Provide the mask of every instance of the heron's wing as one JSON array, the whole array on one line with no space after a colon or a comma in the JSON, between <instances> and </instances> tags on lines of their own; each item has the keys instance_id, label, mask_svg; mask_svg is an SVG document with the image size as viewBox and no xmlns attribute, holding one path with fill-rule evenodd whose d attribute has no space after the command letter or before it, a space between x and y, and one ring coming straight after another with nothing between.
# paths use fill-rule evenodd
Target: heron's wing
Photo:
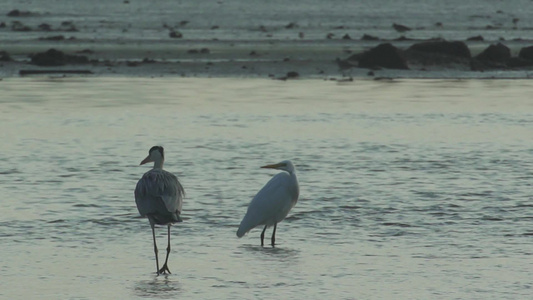
<instances>
[{"instance_id":1,"label":"heron's wing","mask_svg":"<svg viewBox=\"0 0 533 300\"><path fill-rule=\"evenodd\" d=\"M144 216L148 214L161 214L163 215L176 213L180 215L185 192L183 188L176 176L163 170L152 170L145 173L142 178L138 181L135 191L135 197L138 209L141 215Z\"/></svg>"},{"instance_id":2,"label":"heron's wing","mask_svg":"<svg viewBox=\"0 0 533 300\"><path fill-rule=\"evenodd\" d=\"M283 172L276 175L258 192L249 205L247 212L240 225L237 235L242 236L250 230L259 225L272 225L273 223L281 221L288 213L296 203L296 199L293 199L292 193L290 192L295 182L288 173Z\"/></svg>"}]
</instances>

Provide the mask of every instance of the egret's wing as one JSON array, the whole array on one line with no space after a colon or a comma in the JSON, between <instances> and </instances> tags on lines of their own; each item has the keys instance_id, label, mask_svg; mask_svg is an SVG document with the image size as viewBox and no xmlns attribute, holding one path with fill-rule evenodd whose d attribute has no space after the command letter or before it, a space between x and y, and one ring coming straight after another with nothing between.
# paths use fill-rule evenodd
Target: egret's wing
<instances>
[{"instance_id":1,"label":"egret's wing","mask_svg":"<svg viewBox=\"0 0 533 300\"><path fill-rule=\"evenodd\" d=\"M290 192L292 183L293 185L294 183L289 174L284 172L276 175L258 192L249 205L247 212L240 225L237 234L240 237L250 230L259 225L272 225L273 223L281 221L295 204L295 198L293 200Z\"/></svg>"},{"instance_id":2,"label":"egret's wing","mask_svg":"<svg viewBox=\"0 0 533 300\"><path fill-rule=\"evenodd\" d=\"M179 215L181 211L184 194L184 189L177 179L177 177L170 173L163 170L151 170L143 175L137 184L135 191L135 196L137 207L142 217L149 214L162 215L175 214Z\"/></svg>"}]
</instances>

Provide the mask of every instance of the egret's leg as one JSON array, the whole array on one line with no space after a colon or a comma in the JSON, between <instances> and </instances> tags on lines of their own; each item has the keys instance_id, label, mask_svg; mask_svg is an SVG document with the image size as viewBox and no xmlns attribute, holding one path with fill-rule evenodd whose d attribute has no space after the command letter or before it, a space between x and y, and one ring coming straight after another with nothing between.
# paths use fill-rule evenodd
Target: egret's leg
<instances>
[{"instance_id":1,"label":"egret's leg","mask_svg":"<svg viewBox=\"0 0 533 300\"><path fill-rule=\"evenodd\" d=\"M260 237L261 239L261 246L264 246L264 236L267 226L266 224L262 232Z\"/></svg>"},{"instance_id":2,"label":"egret's leg","mask_svg":"<svg viewBox=\"0 0 533 300\"><path fill-rule=\"evenodd\" d=\"M163 266L159 271L160 275L162 272L164 275L167 270L169 274L171 274L170 270L168 268L167 264L169 256L171 250L170 241L170 224L168 224L168 239L167 252L165 262Z\"/></svg>"},{"instance_id":3,"label":"egret's leg","mask_svg":"<svg viewBox=\"0 0 533 300\"><path fill-rule=\"evenodd\" d=\"M275 244L275 236L277 225L277 223L274 223L274 227L273 232L271 239L271 244L273 248Z\"/></svg>"},{"instance_id":4,"label":"egret's leg","mask_svg":"<svg viewBox=\"0 0 533 300\"><path fill-rule=\"evenodd\" d=\"M153 237L154 249L156 261L156 272L159 276L159 270L158 255L158 251L156 243L155 231L154 227L155 227L153 223L151 221L151 225Z\"/></svg>"}]
</instances>

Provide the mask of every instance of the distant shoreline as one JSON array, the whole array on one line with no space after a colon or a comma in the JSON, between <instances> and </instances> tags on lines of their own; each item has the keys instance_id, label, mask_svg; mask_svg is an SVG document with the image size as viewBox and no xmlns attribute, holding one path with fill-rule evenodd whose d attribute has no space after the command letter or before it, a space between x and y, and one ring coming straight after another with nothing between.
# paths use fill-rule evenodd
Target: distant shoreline
<instances>
[{"instance_id":1,"label":"distant shoreline","mask_svg":"<svg viewBox=\"0 0 533 300\"><path fill-rule=\"evenodd\" d=\"M311 78L330 79L366 78L379 77L402 78L479 78L526 79L533 77L533 67L516 69L495 69L480 71L474 71L456 66L435 66L431 68L415 66L408 70L395 70L384 68L361 68L356 65L344 69L339 66L335 59L346 59L382 43L382 41L365 42L357 41L250 41L246 42L220 41L182 41L178 43L156 42L151 43L143 42L98 42L68 41L39 43L35 41L4 43L0 51L5 51L10 60L0 62L0 77L18 77L29 71L38 71L39 76L46 76L47 70L53 70L56 76L64 69L66 76L75 76L76 71L89 74L85 76L179 77L248 77L282 79ZM88 63L67 63L55 66L41 66L31 63L31 54L44 52L50 49L55 49L67 55L87 57ZM485 42L469 42L468 46L473 54L477 54L493 43ZM508 45L514 55L529 43L509 41ZM400 41L392 44L403 50L416 42L410 41Z\"/></svg>"},{"instance_id":2,"label":"distant shoreline","mask_svg":"<svg viewBox=\"0 0 533 300\"><path fill-rule=\"evenodd\" d=\"M73 6L47 2L25 7L18 2L8 1L0 6L0 77L46 76L48 69L57 76L64 70L66 76L83 76L186 77L249 77L283 79L312 78L344 80L354 78L531 78L533 74L533 58L529 64L516 58L523 47L533 47L533 22L521 5L487 5L483 1L466 4L459 1L442 4L424 5L409 1L385 5L368 1L355 2L333 1L317 2L310 6L305 3L293 3L290 10L276 2L263 2L219 1L215 3L119 1L105 4L106 10L95 10L95 4L80 2ZM463 60L407 53L412 44L443 40L463 43L471 54ZM387 67L386 63L362 64L357 55L388 42L407 57L401 70ZM512 63L498 61L486 63L470 60L489 47L500 43L505 46L513 59ZM51 61L44 54L39 62L31 57L56 49L67 60Z\"/></svg>"}]
</instances>

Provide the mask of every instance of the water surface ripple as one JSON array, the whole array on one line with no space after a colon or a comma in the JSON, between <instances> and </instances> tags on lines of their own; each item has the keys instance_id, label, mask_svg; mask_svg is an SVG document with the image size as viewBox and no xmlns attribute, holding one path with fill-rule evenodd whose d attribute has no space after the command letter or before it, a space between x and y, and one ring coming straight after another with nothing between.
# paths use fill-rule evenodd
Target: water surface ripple
<instances>
[{"instance_id":1,"label":"water surface ripple","mask_svg":"<svg viewBox=\"0 0 533 300\"><path fill-rule=\"evenodd\" d=\"M527 299L532 295L533 215L533 104L530 97L533 84L529 81L358 81L348 84L308 80L288 82L234 79L149 79L90 78L84 79L5 79L0 86L1 151L0 164L0 189L2 196L2 216L0 223L2 298L83 299L151 298L240 299L259 298L308 299ZM154 144L162 144L166 150L166 169L178 175L187 192L184 208L184 222L172 228L171 276L155 276L149 223L138 216L133 197L133 188L147 166L137 166ZM251 198L274 173L258 166L291 158L297 167L301 188L300 200L287 219L278 226L278 248L259 247L259 229L238 240L234 234ZM164 251L166 230L158 229L159 247Z\"/></svg>"}]
</instances>

